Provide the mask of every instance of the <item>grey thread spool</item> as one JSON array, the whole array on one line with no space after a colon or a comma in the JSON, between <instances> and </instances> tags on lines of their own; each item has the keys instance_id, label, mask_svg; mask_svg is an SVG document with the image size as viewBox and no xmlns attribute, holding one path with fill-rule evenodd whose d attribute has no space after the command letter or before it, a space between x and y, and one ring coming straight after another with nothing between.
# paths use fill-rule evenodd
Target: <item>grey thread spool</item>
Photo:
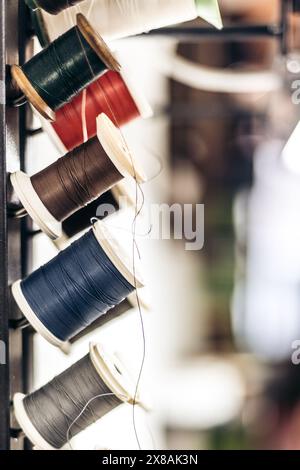
<instances>
[{"instance_id":1,"label":"grey thread spool","mask_svg":"<svg viewBox=\"0 0 300 470\"><path fill-rule=\"evenodd\" d=\"M48 450L60 449L68 443L70 439L124 402L133 404L135 386L126 372L123 365L115 357L110 355L99 345L91 344L90 353L41 388L25 397L21 394L15 394L14 403L16 417L20 425L27 436L39 449ZM140 403L138 397L135 403Z\"/></svg>"}]
</instances>

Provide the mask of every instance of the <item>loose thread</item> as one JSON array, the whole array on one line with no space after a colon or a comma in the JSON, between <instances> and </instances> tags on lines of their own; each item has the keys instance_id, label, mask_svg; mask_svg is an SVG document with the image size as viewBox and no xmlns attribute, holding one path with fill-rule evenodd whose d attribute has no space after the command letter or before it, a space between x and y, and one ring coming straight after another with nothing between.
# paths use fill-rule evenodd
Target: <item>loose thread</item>
<instances>
[{"instance_id":1,"label":"loose thread","mask_svg":"<svg viewBox=\"0 0 300 470\"><path fill-rule=\"evenodd\" d=\"M146 353L146 340L145 331L141 308L140 301L137 289L136 267L135 262L136 233L136 221L138 216L142 210L144 203L144 197L140 208L138 208L138 188L143 193L142 189L139 184L137 180L137 176L133 158L131 153L128 148L127 143L121 131L120 130L123 142L123 143L129 154L136 184L135 216L133 222L132 226L133 248L133 256L132 260L133 268L134 288L136 289L136 295L139 314L141 323L143 346L143 351L141 364L137 380L133 402L133 425L136 438L139 449L141 449L141 446L137 430L135 416L135 409L140 382L144 366ZM113 110L111 110L115 120L115 114ZM93 74L91 65L89 64L90 69ZM104 94L104 99L107 100L106 96ZM108 108L111 105L107 102ZM88 57L86 62L90 63L89 62ZM97 86L101 88L98 82Z\"/></svg>"},{"instance_id":2,"label":"loose thread","mask_svg":"<svg viewBox=\"0 0 300 470\"><path fill-rule=\"evenodd\" d=\"M123 78L118 72L108 71L85 89L83 92L71 100L71 102L65 105L56 111L56 120L51 124L59 138L67 149L70 150L82 144L85 139L94 137L97 131L96 124L96 119L99 114L104 113L112 120L114 124L120 127L140 117L141 114Z\"/></svg>"},{"instance_id":3,"label":"loose thread","mask_svg":"<svg viewBox=\"0 0 300 470\"><path fill-rule=\"evenodd\" d=\"M55 18L43 11L43 16L47 31L52 41L69 27L69 17L74 18L75 10L86 14L90 12L91 16L95 21L100 33L106 38L110 40L140 34L151 30L194 19L198 16L195 0L107 0L97 0L92 7L89 1L85 2L81 5L77 5L76 9L69 10L68 19L63 11Z\"/></svg>"}]
</instances>

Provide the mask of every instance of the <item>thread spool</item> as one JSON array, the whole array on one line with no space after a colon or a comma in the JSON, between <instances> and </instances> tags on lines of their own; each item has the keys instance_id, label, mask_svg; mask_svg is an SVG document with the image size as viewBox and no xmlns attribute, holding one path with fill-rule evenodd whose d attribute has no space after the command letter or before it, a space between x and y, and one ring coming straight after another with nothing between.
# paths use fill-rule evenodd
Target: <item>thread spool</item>
<instances>
[{"instance_id":1,"label":"thread spool","mask_svg":"<svg viewBox=\"0 0 300 470\"><path fill-rule=\"evenodd\" d=\"M107 314L100 317L84 330L72 338L70 341L71 344L77 341L83 337L89 334L105 325L126 314L138 308L136 293L134 292L131 294L118 305L111 309ZM139 304L143 312L150 312L150 304L145 292L145 288L138 289Z\"/></svg>"},{"instance_id":2,"label":"thread spool","mask_svg":"<svg viewBox=\"0 0 300 470\"><path fill-rule=\"evenodd\" d=\"M55 240L62 235L61 222L82 207L98 197L119 181L126 177L135 178L139 183L147 179L137 163L129 153L121 133L103 113L97 119L97 136L40 172L30 177L21 171L11 174L11 182L19 198L27 212L35 222L51 239Z\"/></svg>"},{"instance_id":3,"label":"thread spool","mask_svg":"<svg viewBox=\"0 0 300 470\"><path fill-rule=\"evenodd\" d=\"M99 206L103 205L111 207L111 210L114 212L119 210L119 206L117 201L114 196L111 190L102 195L96 200L84 207L62 222L62 228L65 237L68 240L80 233L89 228L91 224L91 219L96 218ZM111 215L107 213L97 217L99 220L103 220L106 216Z\"/></svg>"},{"instance_id":4,"label":"thread spool","mask_svg":"<svg viewBox=\"0 0 300 470\"><path fill-rule=\"evenodd\" d=\"M76 15L77 25L66 32L47 47L22 66L13 65L11 71L13 79L31 103L45 118L53 121L55 117L54 111L69 101L108 69L118 71L120 66L108 47L82 14Z\"/></svg>"},{"instance_id":5,"label":"thread spool","mask_svg":"<svg viewBox=\"0 0 300 470\"><path fill-rule=\"evenodd\" d=\"M89 232L60 253L48 263L31 274L24 280L15 282L12 286L12 294L20 309L35 330L43 336L49 343L68 351L68 341L91 324L99 317L121 302L137 288L142 288L143 282L138 267L133 267L132 262L125 251L114 238L103 222L98 221Z\"/></svg>"},{"instance_id":6,"label":"thread spool","mask_svg":"<svg viewBox=\"0 0 300 470\"><path fill-rule=\"evenodd\" d=\"M40 24L36 32L41 37L49 37L51 42L69 28L75 18L76 12L79 11L93 19L95 26L102 36L108 40L112 40L139 34L170 25L176 24L195 19L198 15L218 28L223 27L217 0L121 0L117 1L105 0L86 0L75 8L68 9L68 15L63 12L54 17L42 10L38 20Z\"/></svg>"},{"instance_id":7,"label":"thread spool","mask_svg":"<svg viewBox=\"0 0 300 470\"><path fill-rule=\"evenodd\" d=\"M124 203L124 206L134 207L136 202L136 184L133 179L127 179L122 180L112 188L97 199L81 209L62 222L62 233L60 237L54 241L57 248L61 250L68 246L78 235L85 231L90 227L92 218L97 218L101 220L122 209ZM98 208L102 206L103 209L110 209L111 212L101 213Z\"/></svg>"},{"instance_id":8,"label":"thread spool","mask_svg":"<svg viewBox=\"0 0 300 470\"><path fill-rule=\"evenodd\" d=\"M86 88L86 90L78 95L69 103L57 110L55 122L50 123L43 119L41 123L60 151L64 152L72 149L82 144L84 140L84 134L82 120L83 99L85 104L86 133L89 139L96 135L96 117L102 113L106 114L116 126L121 127L138 118L146 118L152 116L152 111L150 106L129 77L123 73L109 71L100 77L93 83Z\"/></svg>"},{"instance_id":9,"label":"thread spool","mask_svg":"<svg viewBox=\"0 0 300 470\"><path fill-rule=\"evenodd\" d=\"M66 9L74 6L79 3L83 1L84 0L25 0L27 4L30 8L34 10L38 9L42 9L53 15L56 15L62 11Z\"/></svg>"},{"instance_id":10,"label":"thread spool","mask_svg":"<svg viewBox=\"0 0 300 470\"><path fill-rule=\"evenodd\" d=\"M26 396L20 393L14 395L14 409L16 418L21 428L32 443L40 450L57 450L68 444L68 436L73 437L112 410L123 403L133 404L135 393L135 385L124 366L116 356L107 351L98 344L91 344L89 354L40 389ZM134 402L142 404L138 395ZM111 395L104 397L99 396L106 393ZM84 410L82 416L78 419L78 415Z\"/></svg>"}]
</instances>

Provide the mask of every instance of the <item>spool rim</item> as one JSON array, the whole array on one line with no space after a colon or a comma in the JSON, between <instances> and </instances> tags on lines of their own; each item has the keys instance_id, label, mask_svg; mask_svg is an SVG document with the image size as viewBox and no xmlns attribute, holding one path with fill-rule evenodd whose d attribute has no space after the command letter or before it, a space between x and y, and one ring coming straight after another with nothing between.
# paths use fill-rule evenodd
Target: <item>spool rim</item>
<instances>
[{"instance_id":1,"label":"spool rim","mask_svg":"<svg viewBox=\"0 0 300 470\"><path fill-rule=\"evenodd\" d=\"M14 410L16 418L20 426L26 435L29 439L38 449L43 450L58 450L53 447L44 439L36 428L31 421L25 409L23 401L25 397L25 395L21 393L16 393L13 398Z\"/></svg>"},{"instance_id":2,"label":"spool rim","mask_svg":"<svg viewBox=\"0 0 300 470\"><path fill-rule=\"evenodd\" d=\"M61 340L51 333L45 326L38 318L28 303L22 291L21 284L21 280L15 281L12 286L12 293L15 300L18 306L26 318L34 329L38 333L48 342L53 345L60 348L63 352L67 354L70 349L70 343Z\"/></svg>"},{"instance_id":3,"label":"spool rim","mask_svg":"<svg viewBox=\"0 0 300 470\"><path fill-rule=\"evenodd\" d=\"M130 283L133 288L140 288L144 286L142 276L137 267L134 275L132 262L113 236L105 223L99 220L93 225L93 232L98 242L110 260L126 280Z\"/></svg>"},{"instance_id":4,"label":"spool rim","mask_svg":"<svg viewBox=\"0 0 300 470\"><path fill-rule=\"evenodd\" d=\"M18 171L11 174L10 177L12 185L18 196L24 208L33 220L50 239L56 239L61 235L62 231L61 223L56 220L48 210L40 199L33 187L29 176L22 171Z\"/></svg>"},{"instance_id":5,"label":"spool rim","mask_svg":"<svg viewBox=\"0 0 300 470\"><path fill-rule=\"evenodd\" d=\"M135 205L135 185L131 178L125 178L111 188L111 191L113 195L117 202L119 202L119 198L123 197L124 199L125 197L130 207L134 207Z\"/></svg>"},{"instance_id":6,"label":"spool rim","mask_svg":"<svg viewBox=\"0 0 300 470\"><path fill-rule=\"evenodd\" d=\"M109 389L124 403L133 404L135 393L135 385L124 365L117 357L117 356L106 351L103 346L98 343L90 343L90 358L96 370ZM140 398L138 394L135 401L137 405L140 401Z\"/></svg>"},{"instance_id":7,"label":"spool rim","mask_svg":"<svg viewBox=\"0 0 300 470\"><path fill-rule=\"evenodd\" d=\"M90 46L105 64L109 70L113 70L119 72L121 67L119 63L104 40L96 31L82 13L78 13L76 16L77 26L79 30L83 36Z\"/></svg>"},{"instance_id":8,"label":"spool rim","mask_svg":"<svg viewBox=\"0 0 300 470\"><path fill-rule=\"evenodd\" d=\"M43 117L51 121L55 121L55 113L48 105L40 96L34 88L28 79L20 66L16 65L11 65L11 73L13 78L26 97L38 111Z\"/></svg>"},{"instance_id":9,"label":"spool rim","mask_svg":"<svg viewBox=\"0 0 300 470\"><path fill-rule=\"evenodd\" d=\"M121 132L113 123L106 114L102 113L96 118L97 132L97 136L103 148L115 166L124 178L129 177L136 179L138 183L145 182L147 178L142 169L134 157L129 152L124 142L124 139Z\"/></svg>"},{"instance_id":10,"label":"spool rim","mask_svg":"<svg viewBox=\"0 0 300 470\"><path fill-rule=\"evenodd\" d=\"M139 301L141 308L149 312L151 308L150 304L145 294L145 292L143 288L142 288L138 290L138 295ZM129 302L134 309L138 307L138 304L136 296L137 295L136 292L132 292L127 298Z\"/></svg>"}]
</instances>

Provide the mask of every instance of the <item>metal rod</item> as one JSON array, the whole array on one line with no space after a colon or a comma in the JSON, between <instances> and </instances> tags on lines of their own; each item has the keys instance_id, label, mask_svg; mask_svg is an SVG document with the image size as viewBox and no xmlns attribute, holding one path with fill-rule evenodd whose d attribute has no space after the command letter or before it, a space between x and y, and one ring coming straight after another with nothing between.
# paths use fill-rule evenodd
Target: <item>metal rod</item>
<instances>
[{"instance_id":1,"label":"metal rod","mask_svg":"<svg viewBox=\"0 0 300 470\"><path fill-rule=\"evenodd\" d=\"M257 39L262 37L281 38L283 34L282 24L274 24L266 25L254 24L250 25L230 26L225 26L221 31L214 28L202 27L168 27L150 31L139 36L144 37L171 36L181 39L195 40L196 39L208 39L236 40L252 38Z\"/></svg>"}]
</instances>

